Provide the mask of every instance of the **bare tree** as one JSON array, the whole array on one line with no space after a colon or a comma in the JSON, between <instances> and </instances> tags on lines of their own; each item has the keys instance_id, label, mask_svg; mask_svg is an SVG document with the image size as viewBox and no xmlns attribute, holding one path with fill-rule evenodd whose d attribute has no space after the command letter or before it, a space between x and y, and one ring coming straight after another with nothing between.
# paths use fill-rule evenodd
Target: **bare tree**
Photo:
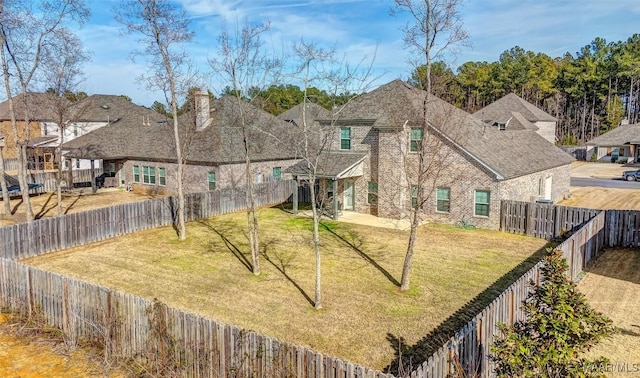
<instances>
[{"instance_id":1,"label":"bare tree","mask_svg":"<svg viewBox=\"0 0 640 378\"><path fill-rule=\"evenodd\" d=\"M178 203L177 212L179 240L184 240L186 236L184 186L184 179L185 159L180 138L180 127L178 117L178 104L179 98L186 96L189 88L194 86L195 75L190 72L190 66L187 53L181 48L193 39L193 33L189 28L189 19L184 10L178 7L174 2L167 0L127 0L116 9L116 20L125 26L127 33L140 35L141 48L133 52L133 57L140 57L148 60L149 74L143 74L139 79L146 89L153 90L160 90L164 93L166 101L170 106L171 110L177 167L176 175Z\"/></svg>"},{"instance_id":2,"label":"bare tree","mask_svg":"<svg viewBox=\"0 0 640 378\"><path fill-rule=\"evenodd\" d=\"M396 0L394 12L404 12L409 14L410 19L403 28L405 44L420 56L425 69L424 87L425 93L422 109L421 132L417 155L418 163L414 178L415 184L411 189L418 205L424 202L428 196L424 185L429 172L428 150L429 144L426 139L432 130L433 123L430 117L429 109L430 97L432 93L431 67L434 59L441 55L444 51L451 50L457 45L463 44L469 37L463 27L457 10L463 0ZM412 260L416 243L418 227L421 222L421 206L411 207L410 224L410 233L402 272L401 285L401 291L409 290Z\"/></svg>"},{"instance_id":3,"label":"bare tree","mask_svg":"<svg viewBox=\"0 0 640 378\"><path fill-rule=\"evenodd\" d=\"M7 185L5 178L4 160L3 153L3 149L0 144L0 190L2 191L3 209L3 214L7 215L11 214L10 198ZM0 33L0 46L4 46L4 33ZM4 2L0 1L0 16L3 15L3 3ZM3 68L3 74L5 71L5 61L3 58L2 62ZM0 142L5 143L1 139Z\"/></svg>"},{"instance_id":4,"label":"bare tree","mask_svg":"<svg viewBox=\"0 0 640 378\"><path fill-rule=\"evenodd\" d=\"M43 67L52 55L52 51L59 50L61 45L73 34L64 26L66 22L83 22L89 17L89 12L82 0L43 0L41 1L16 1L3 8L0 17L0 33L2 42L1 59L4 78L4 85L9 104L12 128L18 151L18 177L27 221L33 220L33 212L31 207L27 181L28 165L27 153L33 104L29 103L28 89L42 81ZM20 120L24 122L24 129L19 129L14 101L14 85L18 87L18 93L23 93Z\"/></svg>"},{"instance_id":5,"label":"bare tree","mask_svg":"<svg viewBox=\"0 0 640 378\"><path fill-rule=\"evenodd\" d=\"M271 26L267 23L259 26L245 26L231 33L225 29L219 38L220 48L219 57L210 59L209 63L213 70L231 85L232 95L237 105L235 122L242 132L245 172L247 229L252 258L252 270L255 275L260 275L260 262L259 258L260 246L258 217L256 211L254 173L252 167L252 144L257 143L250 138L250 130L252 126L252 116L246 112L243 103L258 97L259 93L267 89L270 85L275 83L281 72L282 60L265 52L261 36L268 31Z\"/></svg>"},{"instance_id":6,"label":"bare tree","mask_svg":"<svg viewBox=\"0 0 640 378\"><path fill-rule=\"evenodd\" d=\"M46 104L47 108L52 112L59 137L55 160L58 164L56 181L57 193L57 207L58 215L62 215L62 183L63 175L62 152L61 146L64 142L65 132L68 123L81 116L84 107L76 105L77 96L69 96L70 93L76 92L82 79L81 64L90 59L83 49L81 41L74 35L65 35L57 49L47 52L46 67L44 74L44 83L48 86ZM73 185L70 181L67 185Z\"/></svg>"},{"instance_id":7,"label":"bare tree","mask_svg":"<svg viewBox=\"0 0 640 378\"><path fill-rule=\"evenodd\" d=\"M297 141L297 153L302 162L298 165L301 175L308 180L311 194L312 228L312 240L315 257L315 272L314 305L315 309L321 309L323 305L321 284L322 280L322 259L319 227L322 216L323 199L318 196L315 184L319 177L321 169L329 163L328 153L335 139L335 127L342 111L350 100L335 102L339 95L351 93L353 98L358 94L364 92L371 84L371 64L364 66L364 59L354 66L350 65L346 60L337 59L335 50L327 50L320 48L315 44L302 41L294 45L294 53L298 60L298 69L295 75L302 82L304 95L303 102L300 109L299 121L295 135L288 135L290 142ZM316 120L317 114L312 114L312 105L309 101L309 91L311 87L327 88L327 92L335 100L331 110L327 112L329 118L323 120L323 126L319 126Z\"/></svg>"}]
</instances>

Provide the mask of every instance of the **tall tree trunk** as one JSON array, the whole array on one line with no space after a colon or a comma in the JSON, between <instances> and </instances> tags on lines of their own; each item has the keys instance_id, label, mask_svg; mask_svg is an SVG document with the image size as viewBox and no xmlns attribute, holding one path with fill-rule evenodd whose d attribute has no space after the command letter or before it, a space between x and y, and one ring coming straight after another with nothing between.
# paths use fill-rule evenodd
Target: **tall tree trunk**
<instances>
[{"instance_id":1,"label":"tall tree trunk","mask_svg":"<svg viewBox=\"0 0 640 378\"><path fill-rule=\"evenodd\" d=\"M322 280L321 267L321 255L319 231L319 216L317 206L317 201L315 187L315 173L310 179L310 189L312 210L313 230L313 243L315 255L315 282L314 309L321 309L323 305L322 301L321 278ZM338 189L335 187L334 191Z\"/></svg>"},{"instance_id":2,"label":"tall tree trunk","mask_svg":"<svg viewBox=\"0 0 640 378\"><path fill-rule=\"evenodd\" d=\"M634 96L634 79L635 78L631 77L631 81L629 97L627 103L627 119L631 124L632 122L632 104Z\"/></svg>"},{"instance_id":3,"label":"tall tree trunk","mask_svg":"<svg viewBox=\"0 0 640 378\"><path fill-rule=\"evenodd\" d=\"M0 188L2 191L3 208L2 214L6 215L10 215L11 213L10 198L5 178L4 162L3 153L3 149L4 148L0 147Z\"/></svg>"},{"instance_id":4,"label":"tall tree trunk","mask_svg":"<svg viewBox=\"0 0 640 378\"><path fill-rule=\"evenodd\" d=\"M64 142L64 131L65 129L63 125L58 125L58 129L60 133L60 138L58 147L56 149L56 159L58 163L57 176L56 180L57 204L57 213L59 216L62 215L62 190L61 186L63 173L62 152L61 146Z\"/></svg>"},{"instance_id":5,"label":"tall tree trunk","mask_svg":"<svg viewBox=\"0 0 640 378\"><path fill-rule=\"evenodd\" d=\"M18 142L18 163L18 178L25 215L27 223L34 220L34 216L30 202L30 197L27 176L28 170L27 147L27 138L24 139L26 140ZM16 140L20 140L17 137Z\"/></svg>"}]
</instances>

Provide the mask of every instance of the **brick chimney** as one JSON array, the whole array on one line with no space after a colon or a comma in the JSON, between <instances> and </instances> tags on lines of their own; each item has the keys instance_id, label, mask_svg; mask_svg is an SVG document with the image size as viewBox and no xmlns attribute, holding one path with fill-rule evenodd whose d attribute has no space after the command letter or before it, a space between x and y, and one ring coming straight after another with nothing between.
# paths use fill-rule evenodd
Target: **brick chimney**
<instances>
[{"instance_id":1,"label":"brick chimney","mask_svg":"<svg viewBox=\"0 0 640 378\"><path fill-rule=\"evenodd\" d=\"M204 91L199 91L195 93L195 101L196 123L196 130L201 130L207 127L211 124L210 112L209 99L208 93Z\"/></svg>"}]
</instances>

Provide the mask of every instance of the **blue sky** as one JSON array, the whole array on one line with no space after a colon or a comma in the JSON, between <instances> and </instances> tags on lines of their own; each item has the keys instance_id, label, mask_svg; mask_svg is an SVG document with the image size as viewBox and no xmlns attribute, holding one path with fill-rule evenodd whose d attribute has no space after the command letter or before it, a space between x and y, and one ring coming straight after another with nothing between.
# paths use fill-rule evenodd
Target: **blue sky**
<instances>
[{"instance_id":1,"label":"blue sky","mask_svg":"<svg viewBox=\"0 0 640 378\"><path fill-rule=\"evenodd\" d=\"M246 20L253 23L269 20L271 29L268 42L277 48L287 47L302 38L306 41L329 47L334 46L338 52L354 62L375 57L373 64L378 85L397 78L406 79L412 70L408 62L409 56L403 44L401 28L407 20L402 16L391 16L389 11L393 4L393 0L175 0L187 10L195 36L193 43L188 46L188 51L199 71L205 76L210 90L217 94L224 86L210 72L207 60L215 55L218 49L216 42L223 24L234 25L238 19L241 24ZM515 46L556 57L568 52L573 54L596 37L603 37L607 42L625 40L635 33L640 33L640 1L634 0L465 0L460 10L464 27L470 35L470 47L462 47L456 57L447 57L448 62L454 70L461 64L468 61L497 61L502 52ZM86 79L83 84L84 91L90 94L124 94L130 96L136 104L150 106L154 101L163 99L162 94L149 92L141 88L135 79L147 69L143 61L131 62L130 53L135 44L135 37L121 35L122 26L113 20L112 8L117 4L117 0L96 0L91 4L92 14L91 21L78 31L86 49L91 51L92 60L85 66Z\"/></svg>"}]
</instances>

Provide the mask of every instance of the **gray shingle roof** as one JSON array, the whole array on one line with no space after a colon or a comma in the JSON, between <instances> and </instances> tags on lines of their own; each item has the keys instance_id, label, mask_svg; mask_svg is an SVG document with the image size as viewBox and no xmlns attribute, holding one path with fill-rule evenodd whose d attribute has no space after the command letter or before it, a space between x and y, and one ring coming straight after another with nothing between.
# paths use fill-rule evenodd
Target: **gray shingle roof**
<instances>
[{"instance_id":1,"label":"gray shingle roof","mask_svg":"<svg viewBox=\"0 0 640 378\"><path fill-rule=\"evenodd\" d=\"M292 122L298 125L302 125L303 122L303 110L307 112L305 115L308 122L312 120L331 118L331 112L328 110L314 103L308 102L299 104L277 116L277 118L288 122Z\"/></svg>"},{"instance_id":2,"label":"gray shingle roof","mask_svg":"<svg viewBox=\"0 0 640 378\"><path fill-rule=\"evenodd\" d=\"M586 143L587 145L606 146L622 146L628 144L640 144L640 124L634 124L630 125L621 125L593 139Z\"/></svg>"},{"instance_id":3,"label":"gray shingle roof","mask_svg":"<svg viewBox=\"0 0 640 378\"><path fill-rule=\"evenodd\" d=\"M505 122L511 118L514 112L520 113L524 118L530 122L545 121L557 121L557 119L551 115L538 108L534 105L526 101L512 92L479 110L473 114L476 118L501 122Z\"/></svg>"},{"instance_id":4,"label":"gray shingle roof","mask_svg":"<svg viewBox=\"0 0 640 378\"><path fill-rule=\"evenodd\" d=\"M316 175L319 177L335 177L363 160L367 155L367 153L361 152L331 151L320 153L316 166ZM308 166L307 161L302 160L284 171L296 175L304 175L308 174L312 171Z\"/></svg>"},{"instance_id":5,"label":"gray shingle roof","mask_svg":"<svg viewBox=\"0 0 640 378\"><path fill-rule=\"evenodd\" d=\"M184 150L186 159L191 162L209 164L240 162L244 160L243 134L238 118L240 109L249 122L248 137L250 144L250 152L252 160L275 160L292 158L295 154L272 136L284 137L290 133L292 125L280 120L256 107L244 102L239 104L232 98L227 97L210 102L211 125L201 130L195 130L194 116L189 114L179 117L181 143L186 146ZM88 133L64 144L63 149L70 151L68 156L112 160L125 158L152 161L160 160L171 161L176 160L173 132L173 121L149 109L137 106L137 110L125 114L116 122ZM143 121L143 114L148 115L149 122Z\"/></svg>"},{"instance_id":6,"label":"gray shingle roof","mask_svg":"<svg viewBox=\"0 0 640 378\"><path fill-rule=\"evenodd\" d=\"M434 96L430 96L427 111L429 121L436 133L454 142L467 157L484 165L503 179L508 179L568 164L574 159L533 131L505 132L488 126L462 110ZM344 109L340 115L341 119L356 119L375 118L374 128L400 128L406 122L411 126L419 126L422 122L422 110L426 92L410 86L397 79L373 91L355 98Z\"/></svg>"},{"instance_id":7,"label":"gray shingle roof","mask_svg":"<svg viewBox=\"0 0 640 378\"><path fill-rule=\"evenodd\" d=\"M30 92L25 94L24 93L14 96L13 101L16 118L18 120L24 120L25 99L26 99L28 110L28 116L31 120L44 121L50 121L55 120L55 109L48 93L38 93ZM9 110L9 100L0 103L0 121L12 119Z\"/></svg>"}]
</instances>

